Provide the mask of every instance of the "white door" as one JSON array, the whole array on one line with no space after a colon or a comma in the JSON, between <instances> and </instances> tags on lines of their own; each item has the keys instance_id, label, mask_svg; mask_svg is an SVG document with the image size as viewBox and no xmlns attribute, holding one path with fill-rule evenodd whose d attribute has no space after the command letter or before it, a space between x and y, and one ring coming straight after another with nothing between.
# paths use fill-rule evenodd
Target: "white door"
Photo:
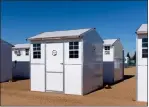
<instances>
[{"instance_id":1,"label":"white door","mask_svg":"<svg viewBox=\"0 0 149 107\"><path fill-rule=\"evenodd\" d=\"M63 43L50 43L46 45L46 90L49 91L63 91Z\"/></svg>"}]
</instances>

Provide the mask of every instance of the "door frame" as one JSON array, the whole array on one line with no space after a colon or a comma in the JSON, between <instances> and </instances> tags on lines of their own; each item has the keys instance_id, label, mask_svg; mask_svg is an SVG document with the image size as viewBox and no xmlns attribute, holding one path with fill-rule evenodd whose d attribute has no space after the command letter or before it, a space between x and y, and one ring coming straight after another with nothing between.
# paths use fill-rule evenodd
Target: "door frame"
<instances>
[{"instance_id":1,"label":"door frame","mask_svg":"<svg viewBox=\"0 0 149 107\"><path fill-rule=\"evenodd\" d=\"M65 48L64 45L64 41L56 41L52 42L45 42L45 92L50 92L63 93L65 92L65 73L64 60L64 55L65 57L64 52ZM55 43L62 43L63 47L63 65L62 63L63 69L63 73L62 71L63 77L63 83L62 81L63 85L63 90L61 91L51 90L47 90L47 86L46 88L47 84L46 86L47 80L46 75L47 77L47 72L50 72L46 70L47 66L46 68L47 61L46 60L47 56L46 58L46 51L47 53L46 49L47 51L46 47L47 49L47 44L54 44Z\"/></svg>"}]
</instances>

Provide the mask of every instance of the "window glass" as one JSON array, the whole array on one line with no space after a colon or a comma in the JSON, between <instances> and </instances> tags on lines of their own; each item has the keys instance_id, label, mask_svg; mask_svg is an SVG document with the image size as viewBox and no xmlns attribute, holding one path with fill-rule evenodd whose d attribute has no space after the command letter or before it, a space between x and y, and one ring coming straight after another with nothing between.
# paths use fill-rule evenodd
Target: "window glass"
<instances>
[{"instance_id":1,"label":"window glass","mask_svg":"<svg viewBox=\"0 0 149 107\"><path fill-rule=\"evenodd\" d=\"M29 55L29 49L25 49L26 56L27 55Z\"/></svg>"},{"instance_id":2,"label":"window glass","mask_svg":"<svg viewBox=\"0 0 149 107\"><path fill-rule=\"evenodd\" d=\"M33 44L33 58L36 59L40 59L41 57L41 45L39 44Z\"/></svg>"},{"instance_id":3,"label":"window glass","mask_svg":"<svg viewBox=\"0 0 149 107\"><path fill-rule=\"evenodd\" d=\"M110 50L110 46L105 46L105 48L104 46L105 50Z\"/></svg>"},{"instance_id":4,"label":"window glass","mask_svg":"<svg viewBox=\"0 0 149 107\"><path fill-rule=\"evenodd\" d=\"M79 58L79 42L69 42L69 58Z\"/></svg>"},{"instance_id":5,"label":"window glass","mask_svg":"<svg viewBox=\"0 0 149 107\"><path fill-rule=\"evenodd\" d=\"M142 58L148 58L148 38L142 38Z\"/></svg>"},{"instance_id":6,"label":"window glass","mask_svg":"<svg viewBox=\"0 0 149 107\"><path fill-rule=\"evenodd\" d=\"M14 53L18 56L21 56L21 50L17 49L15 51L14 49Z\"/></svg>"},{"instance_id":7,"label":"window glass","mask_svg":"<svg viewBox=\"0 0 149 107\"><path fill-rule=\"evenodd\" d=\"M105 55L111 54L110 53L110 46L106 46L104 47L105 51Z\"/></svg>"},{"instance_id":8,"label":"window glass","mask_svg":"<svg viewBox=\"0 0 149 107\"><path fill-rule=\"evenodd\" d=\"M144 38L143 37L142 42L148 42L148 38Z\"/></svg>"}]
</instances>

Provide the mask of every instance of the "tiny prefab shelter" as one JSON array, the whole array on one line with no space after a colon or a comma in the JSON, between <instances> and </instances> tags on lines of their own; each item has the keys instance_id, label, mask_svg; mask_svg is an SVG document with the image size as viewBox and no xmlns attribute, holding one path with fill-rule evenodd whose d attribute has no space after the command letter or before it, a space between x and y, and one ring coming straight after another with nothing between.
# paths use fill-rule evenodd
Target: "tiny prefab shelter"
<instances>
[{"instance_id":1,"label":"tiny prefab shelter","mask_svg":"<svg viewBox=\"0 0 149 107\"><path fill-rule=\"evenodd\" d=\"M142 24L139 28L136 33L137 33L136 44L136 60L137 72L136 70L137 74L136 72L137 78L137 101L143 101L147 102L147 83L148 67L147 69L148 65L147 61L148 59L148 39L147 24Z\"/></svg>"},{"instance_id":2,"label":"tiny prefab shelter","mask_svg":"<svg viewBox=\"0 0 149 107\"><path fill-rule=\"evenodd\" d=\"M113 84L115 82L122 80L124 75L124 54L123 47L120 41L120 39L106 39L104 40L103 55L103 74L104 84Z\"/></svg>"},{"instance_id":3,"label":"tiny prefab shelter","mask_svg":"<svg viewBox=\"0 0 149 107\"><path fill-rule=\"evenodd\" d=\"M16 44L12 49L12 54L13 70L13 78L18 79L25 79L30 78L30 44Z\"/></svg>"},{"instance_id":4,"label":"tiny prefab shelter","mask_svg":"<svg viewBox=\"0 0 149 107\"><path fill-rule=\"evenodd\" d=\"M94 28L88 29L82 29L74 30L62 31L46 32L35 36L28 39L31 43L31 77L31 91L52 92L61 92L66 94L83 95L95 90L103 86L103 54L102 56L103 41L101 37L99 35Z\"/></svg>"},{"instance_id":5,"label":"tiny prefab shelter","mask_svg":"<svg viewBox=\"0 0 149 107\"><path fill-rule=\"evenodd\" d=\"M0 45L1 49L0 47L0 53L1 57L0 58L1 62L0 71L0 82L5 82L12 79L12 50L11 52L13 45L1 39L0 40Z\"/></svg>"}]
</instances>

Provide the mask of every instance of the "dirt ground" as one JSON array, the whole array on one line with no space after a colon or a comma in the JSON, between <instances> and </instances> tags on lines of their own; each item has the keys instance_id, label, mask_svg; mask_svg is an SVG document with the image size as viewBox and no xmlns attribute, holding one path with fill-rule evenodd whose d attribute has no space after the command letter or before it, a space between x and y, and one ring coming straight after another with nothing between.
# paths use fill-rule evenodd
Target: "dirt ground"
<instances>
[{"instance_id":1,"label":"dirt ground","mask_svg":"<svg viewBox=\"0 0 149 107\"><path fill-rule=\"evenodd\" d=\"M31 106L37 105L36 106L42 105L45 106L51 105L52 106L73 106L77 105L80 106L96 106L94 105L103 106L136 106L134 105L143 106L147 106L147 103L141 102L137 102L135 101L136 97L136 82L135 73L136 69L134 66L133 68L129 68L125 69L125 79L124 81L113 85L112 88L113 89L106 89L104 88L96 91L84 96L70 95L59 94L53 93L32 92L28 89L30 89L30 81L28 80L22 80L14 82L9 82L1 83L1 105L10 106L10 105L17 106L17 105L21 106L25 105L26 106L30 105Z\"/></svg>"}]
</instances>

